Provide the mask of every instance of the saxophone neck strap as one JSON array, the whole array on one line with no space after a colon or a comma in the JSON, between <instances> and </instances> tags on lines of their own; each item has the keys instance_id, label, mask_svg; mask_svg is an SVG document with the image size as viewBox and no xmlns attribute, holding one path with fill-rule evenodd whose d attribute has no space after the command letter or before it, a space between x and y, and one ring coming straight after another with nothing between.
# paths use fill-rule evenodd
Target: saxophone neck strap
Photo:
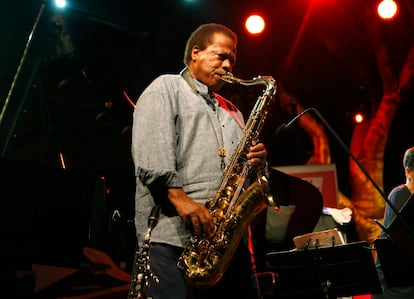
<instances>
[{"instance_id":1,"label":"saxophone neck strap","mask_svg":"<svg viewBox=\"0 0 414 299\"><path fill-rule=\"evenodd\" d=\"M199 93L191 76L189 72L187 67L185 67L180 73L180 74L185 80L194 92L197 94Z\"/></svg>"}]
</instances>

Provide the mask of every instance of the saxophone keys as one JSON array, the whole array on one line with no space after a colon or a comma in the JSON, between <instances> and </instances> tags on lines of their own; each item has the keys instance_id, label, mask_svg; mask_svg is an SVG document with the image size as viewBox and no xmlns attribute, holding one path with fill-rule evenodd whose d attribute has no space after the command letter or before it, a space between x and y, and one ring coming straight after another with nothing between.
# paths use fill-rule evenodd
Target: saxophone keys
<instances>
[{"instance_id":1,"label":"saxophone keys","mask_svg":"<svg viewBox=\"0 0 414 299\"><path fill-rule=\"evenodd\" d=\"M226 186L225 190L225 194L228 196L232 196L234 193L234 188L231 186Z\"/></svg>"},{"instance_id":2,"label":"saxophone keys","mask_svg":"<svg viewBox=\"0 0 414 299\"><path fill-rule=\"evenodd\" d=\"M222 210L226 209L228 207L229 203L229 202L228 198L224 197L223 197L219 199L218 204L218 208Z\"/></svg>"},{"instance_id":3,"label":"saxophone keys","mask_svg":"<svg viewBox=\"0 0 414 299\"><path fill-rule=\"evenodd\" d=\"M216 209L214 212L214 216L212 216L218 220L222 219L224 215L224 213L222 209Z\"/></svg>"}]
</instances>

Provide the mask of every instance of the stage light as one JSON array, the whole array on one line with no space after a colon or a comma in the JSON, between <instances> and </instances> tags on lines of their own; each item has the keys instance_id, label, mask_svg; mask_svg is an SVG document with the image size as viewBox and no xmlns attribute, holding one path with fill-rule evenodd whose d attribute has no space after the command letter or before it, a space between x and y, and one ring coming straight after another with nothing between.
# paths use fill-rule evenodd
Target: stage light
<instances>
[{"instance_id":1,"label":"stage light","mask_svg":"<svg viewBox=\"0 0 414 299\"><path fill-rule=\"evenodd\" d=\"M383 0L378 4L377 8L377 12L380 17L384 20L391 20L395 18L398 12L398 7L397 3L393 0Z\"/></svg>"},{"instance_id":2,"label":"stage light","mask_svg":"<svg viewBox=\"0 0 414 299\"><path fill-rule=\"evenodd\" d=\"M60 8L64 8L65 7L67 3L66 4L66 0L55 0L55 5Z\"/></svg>"},{"instance_id":3,"label":"stage light","mask_svg":"<svg viewBox=\"0 0 414 299\"><path fill-rule=\"evenodd\" d=\"M246 19L245 24L245 28L249 34L253 35L257 35L261 34L264 30L265 26L266 26L265 21L262 16L255 14L253 15L251 15Z\"/></svg>"},{"instance_id":4,"label":"stage light","mask_svg":"<svg viewBox=\"0 0 414 299\"><path fill-rule=\"evenodd\" d=\"M364 114L360 113L355 113L354 116L354 121L356 124L360 124L364 122L365 119Z\"/></svg>"}]
</instances>

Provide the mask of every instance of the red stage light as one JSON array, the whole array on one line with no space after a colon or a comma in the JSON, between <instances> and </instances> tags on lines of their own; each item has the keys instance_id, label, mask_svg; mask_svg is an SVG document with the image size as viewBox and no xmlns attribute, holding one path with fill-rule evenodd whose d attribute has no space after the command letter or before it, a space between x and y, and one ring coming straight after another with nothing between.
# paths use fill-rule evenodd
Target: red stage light
<instances>
[{"instance_id":1,"label":"red stage light","mask_svg":"<svg viewBox=\"0 0 414 299\"><path fill-rule=\"evenodd\" d=\"M391 20L395 18L398 12L398 7L397 3L393 0L383 0L378 4L377 8L377 12L380 17L384 20Z\"/></svg>"},{"instance_id":2,"label":"red stage light","mask_svg":"<svg viewBox=\"0 0 414 299\"><path fill-rule=\"evenodd\" d=\"M363 114L361 113L357 113L354 115L354 119L355 123L359 124L363 122L364 122L365 118Z\"/></svg>"}]
</instances>

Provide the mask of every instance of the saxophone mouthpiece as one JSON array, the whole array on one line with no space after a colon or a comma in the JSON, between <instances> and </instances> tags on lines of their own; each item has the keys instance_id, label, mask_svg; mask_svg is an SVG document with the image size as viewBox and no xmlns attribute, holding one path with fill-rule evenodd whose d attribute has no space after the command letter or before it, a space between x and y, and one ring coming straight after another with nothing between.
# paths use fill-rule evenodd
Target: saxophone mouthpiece
<instances>
[{"instance_id":1,"label":"saxophone mouthpiece","mask_svg":"<svg viewBox=\"0 0 414 299\"><path fill-rule=\"evenodd\" d=\"M221 76L221 80L222 80L228 83L232 84L236 82L235 78L232 73L228 72L229 73L224 74Z\"/></svg>"}]
</instances>

